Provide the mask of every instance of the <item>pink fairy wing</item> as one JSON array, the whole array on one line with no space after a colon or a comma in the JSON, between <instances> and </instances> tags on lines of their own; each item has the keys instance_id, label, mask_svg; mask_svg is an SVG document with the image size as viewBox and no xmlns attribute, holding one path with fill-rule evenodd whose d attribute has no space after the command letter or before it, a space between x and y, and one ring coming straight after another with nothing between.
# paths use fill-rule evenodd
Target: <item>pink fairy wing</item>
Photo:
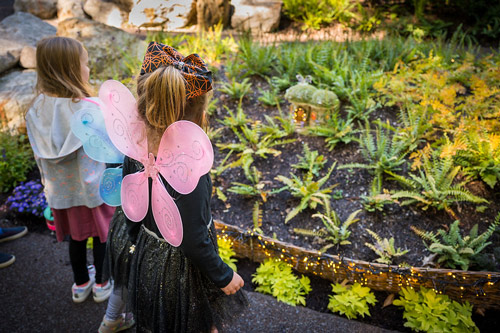
<instances>
[{"instance_id":1,"label":"pink fairy wing","mask_svg":"<svg viewBox=\"0 0 500 333\"><path fill-rule=\"evenodd\" d=\"M189 121L182 120L172 123L163 134L159 147L156 163L160 172L171 186L178 192L182 194L187 194L193 191L196 187L200 177L209 172L213 164L214 156L212 145L206 133L197 125Z\"/></svg>"},{"instance_id":2,"label":"pink fairy wing","mask_svg":"<svg viewBox=\"0 0 500 333\"><path fill-rule=\"evenodd\" d=\"M138 114L136 100L130 91L122 83L112 80L108 80L102 84L99 93L99 97L102 102L101 107L104 117L107 132L112 142L120 152L136 160L141 161L147 158L147 149L146 128L144 123Z\"/></svg>"},{"instance_id":3,"label":"pink fairy wing","mask_svg":"<svg viewBox=\"0 0 500 333\"><path fill-rule=\"evenodd\" d=\"M175 247L177 247L181 244L183 237L183 228L180 213L175 203L164 187L161 183L159 177L153 181L152 192L152 209L154 218L160 232L164 239L170 244Z\"/></svg>"},{"instance_id":4,"label":"pink fairy wing","mask_svg":"<svg viewBox=\"0 0 500 333\"><path fill-rule=\"evenodd\" d=\"M148 178L143 171L136 173L127 175L123 178L121 188L122 207L125 214L130 221L138 222L144 219L148 210L149 201Z\"/></svg>"}]
</instances>

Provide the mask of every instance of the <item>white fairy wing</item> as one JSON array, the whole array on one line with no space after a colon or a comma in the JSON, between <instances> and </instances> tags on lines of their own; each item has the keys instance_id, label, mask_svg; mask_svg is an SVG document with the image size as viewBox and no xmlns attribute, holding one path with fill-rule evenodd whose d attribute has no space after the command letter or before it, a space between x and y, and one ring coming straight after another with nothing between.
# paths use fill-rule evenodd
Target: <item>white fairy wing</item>
<instances>
[{"instance_id":1,"label":"white fairy wing","mask_svg":"<svg viewBox=\"0 0 500 333\"><path fill-rule=\"evenodd\" d=\"M164 133L161 140L158 151L158 156L156 162L160 172L169 184L178 192L182 194L187 194L193 191L196 187L201 176L209 172L213 164L214 156L212 145L206 133L197 125L189 121L181 120L170 125Z\"/></svg>"},{"instance_id":2,"label":"white fairy wing","mask_svg":"<svg viewBox=\"0 0 500 333\"><path fill-rule=\"evenodd\" d=\"M82 142L85 153L95 161L107 163L123 163L124 155L118 151L111 141L107 133L102 114L100 110L96 108L85 108L74 113L71 120L71 127L72 131Z\"/></svg>"}]
</instances>

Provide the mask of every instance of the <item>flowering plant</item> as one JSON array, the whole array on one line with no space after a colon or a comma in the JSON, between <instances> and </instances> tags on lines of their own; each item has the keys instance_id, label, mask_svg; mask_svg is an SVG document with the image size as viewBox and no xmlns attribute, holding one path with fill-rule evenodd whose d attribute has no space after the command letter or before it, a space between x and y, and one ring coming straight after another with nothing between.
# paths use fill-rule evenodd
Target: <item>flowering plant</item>
<instances>
[{"instance_id":1,"label":"flowering plant","mask_svg":"<svg viewBox=\"0 0 500 333\"><path fill-rule=\"evenodd\" d=\"M46 199L43 190L43 186L37 181L29 181L27 182L23 182L14 189L12 193L7 199L6 203L10 210L21 213L30 213L38 217L43 217L43 212L47 205Z\"/></svg>"}]
</instances>

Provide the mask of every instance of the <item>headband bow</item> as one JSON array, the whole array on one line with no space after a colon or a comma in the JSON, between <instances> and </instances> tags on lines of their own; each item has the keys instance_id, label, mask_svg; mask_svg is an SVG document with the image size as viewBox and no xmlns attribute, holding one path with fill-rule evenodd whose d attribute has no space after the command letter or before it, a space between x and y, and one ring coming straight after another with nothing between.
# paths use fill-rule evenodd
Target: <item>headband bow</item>
<instances>
[{"instance_id":1,"label":"headband bow","mask_svg":"<svg viewBox=\"0 0 500 333\"><path fill-rule=\"evenodd\" d=\"M192 54L186 57L170 46L152 41L148 46L141 69L140 74L150 73L161 67L171 65L179 70L185 79L186 83L186 98L189 99L198 96L200 96L212 89L212 73L208 69L204 61L200 58L198 54Z\"/></svg>"}]
</instances>

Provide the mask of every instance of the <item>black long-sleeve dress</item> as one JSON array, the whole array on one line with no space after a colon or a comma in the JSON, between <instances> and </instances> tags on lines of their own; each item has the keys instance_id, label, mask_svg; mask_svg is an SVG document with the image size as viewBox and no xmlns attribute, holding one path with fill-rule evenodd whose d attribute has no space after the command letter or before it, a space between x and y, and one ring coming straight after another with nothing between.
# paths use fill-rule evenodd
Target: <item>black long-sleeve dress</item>
<instances>
[{"instance_id":1,"label":"black long-sleeve dress","mask_svg":"<svg viewBox=\"0 0 500 333\"><path fill-rule=\"evenodd\" d=\"M146 217L140 222L127 221L130 239L135 245L135 252L132 257L129 284L129 299L136 319L138 332L208 332L214 324L219 330L223 330L223 324L247 306L247 299L242 291L230 296L225 295L221 289L231 282L233 275L232 269L223 262L218 254L215 228L212 222L210 203L212 188L210 176L207 174L201 177L195 190L187 195L179 194L163 179L167 191L173 197L181 215L183 226L183 239L180 247L173 247L163 239L155 223L150 204ZM143 165L132 159L125 157L123 172L124 176L141 170ZM149 179L150 193L153 180Z\"/></svg>"}]
</instances>

